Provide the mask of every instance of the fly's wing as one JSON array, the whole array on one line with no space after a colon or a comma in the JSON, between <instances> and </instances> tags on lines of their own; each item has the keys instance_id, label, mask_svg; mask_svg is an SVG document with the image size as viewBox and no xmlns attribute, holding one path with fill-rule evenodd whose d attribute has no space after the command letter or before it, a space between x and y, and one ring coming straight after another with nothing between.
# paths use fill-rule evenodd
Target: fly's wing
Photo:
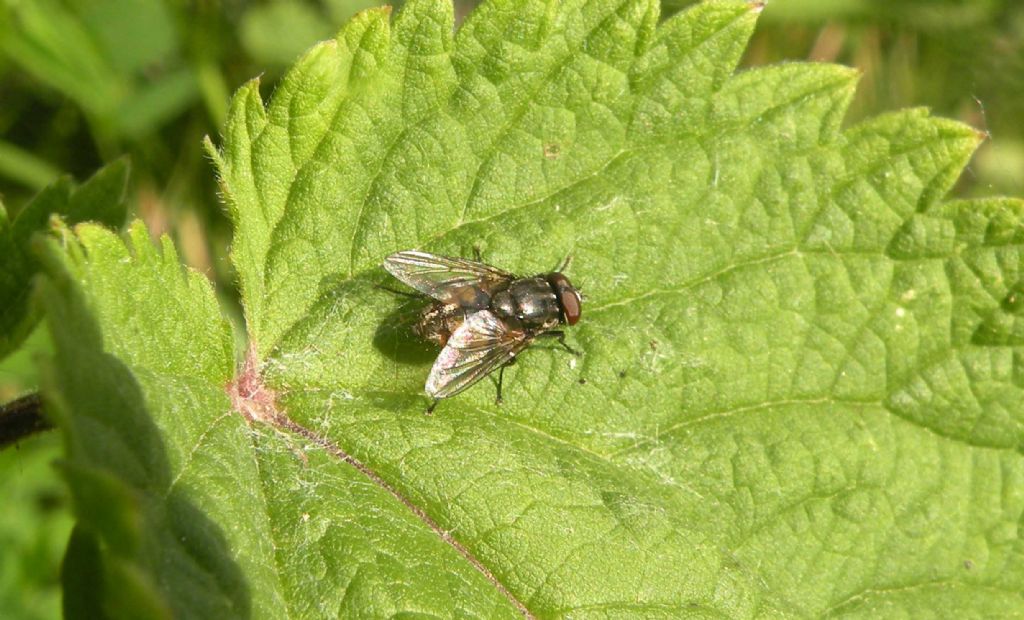
<instances>
[{"instance_id":1,"label":"fly's wing","mask_svg":"<svg viewBox=\"0 0 1024 620\"><path fill-rule=\"evenodd\" d=\"M452 335L434 363L425 386L426 393L433 398L444 398L457 394L509 361L529 344L530 340L524 331L510 329L490 311L484 310L470 315Z\"/></svg>"},{"instance_id":2,"label":"fly's wing","mask_svg":"<svg viewBox=\"0 0 1024 620\"><path fill-rule=\"evenodd\" d=\"M515 275L476 261L435 255L420 251L412 250L395 253L386 258L383 266L393 276L415 289L442 302L454 304L466 309L483 309L489 307L491 291L500 285L506 284L516 279Z\"/></svg>"}]
</instances>

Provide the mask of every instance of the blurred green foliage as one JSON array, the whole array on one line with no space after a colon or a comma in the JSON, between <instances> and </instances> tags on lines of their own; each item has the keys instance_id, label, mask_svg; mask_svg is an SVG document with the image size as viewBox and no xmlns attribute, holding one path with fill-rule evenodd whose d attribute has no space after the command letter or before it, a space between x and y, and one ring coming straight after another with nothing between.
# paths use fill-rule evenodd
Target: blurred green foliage
<instances>
[{"instance_id":1,"label":"blurred green foliage","mask_svg":"<svg viewBox=\"0 0 1024 620\"><path fill-rule=\"evenodd\" d=\"M14 448L0 451L0 499L5 506L18 508L0 510L0 602L4 618L57 618L60 611L59 565L72 525L66 488L52 464L61 452L60 437L51 433L35 437ZM17 352L0 361L0 402L11 400L38 384L38 373L33 358L41 351L51 347L45 329L39 327Z\"/></svg>"},{"instance_id":2,"label":"blurred green foliage","mask_svg":"<svg viewBox=\"0 0 1024 620\"><path fill-rule=\"evenodd\" d=\"M863 75L847 122L853 122L886 110L925 105L940 115L960 120L989 133L991 138L981 146L959 187L961 196L1020 195L1024 190L1024 65L1024 3L1017 0L771 0L747 54L746 65L758 65L799 58L839 63L858 68Z\"/></svg>"},{"instance_id":3,"label":"blurred green foliage","mask_svg":"<svg viewBox=\"0 0 1024 620\"><path fill-rule=\"evenodd\" d=\"M55 472L52 463L61 454L60 438L54 434L35 437L16 448L0 452L0 494L6 506L18 506L17 510L0 510L0 546L4 551L0 558L0 606L6 618L58 618L61 600L59 566L72 525L65 485Z\"/></svg>"},{"instance_id":4,"label":"blurred green foliage","mask_svg":"<svg viewBox=\"0 0 1024 620\"><path fill-rule=\"evenodd\" d=\"M218 135L231 91L258 74L266 96L283 70L308 46L333 34L353 13L378 3L372 0L268 1L218 0L171 2L159 0L1 0L0 15L0 197L13 218L34 194L65 172L83 180L104 164L128 153L133 166L128 210L144 219L152 235L171 233L185 262L216 280L229 306L235 279L227 260L231 231L217 196L214 173L199 144L204 135ZM864 74L848 122L890 109L921 105L989 132L992 137L979 150L957 190L962 195L1024 194L1024 3L1019 0L770 0L744 62L748 67L792 59L822 60L855 66ZM0 572L0 607L7 617L55 617L59 613L58 562L70 530L64 492L49 464L58 453L57 437L38 438L0 455L0 499L25 508L0 514L0 544L5 549ZM32 357L50 346L45 333L36 332L19 351L0 363L0 400L7 401L37 385ZM689 0L665 0L666 14L693 3ZM457 15L464 16L474 3L457 1Z\"/></svg>"}]
</instances>

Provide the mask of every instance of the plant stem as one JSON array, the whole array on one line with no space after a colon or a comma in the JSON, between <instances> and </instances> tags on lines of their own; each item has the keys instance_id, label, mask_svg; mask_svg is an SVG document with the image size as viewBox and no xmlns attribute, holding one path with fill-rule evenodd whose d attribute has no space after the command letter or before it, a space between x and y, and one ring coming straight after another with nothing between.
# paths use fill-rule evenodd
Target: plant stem
<instances>
[{"instance_id":1,"label":"plant stem","mask_svg":"<svg viewBox=\"0 0 1024 620\"><path fill-rule=\"evenodd\" d=\"M41 398L38 393L33 393L4 404L0 406L0 450L7 447L33 435L53 428L52 423L43 415Z\"/></svg>"}]
</instances>

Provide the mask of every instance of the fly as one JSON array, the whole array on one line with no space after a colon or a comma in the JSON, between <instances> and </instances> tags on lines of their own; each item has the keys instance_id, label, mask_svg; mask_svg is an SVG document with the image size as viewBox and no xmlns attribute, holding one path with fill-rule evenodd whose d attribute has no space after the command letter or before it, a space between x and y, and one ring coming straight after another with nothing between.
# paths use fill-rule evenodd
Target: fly
<instances>
[{"instance_id":1,"label":"fly","mask_svg":"<svg viewBox=\"0 0 1024 620\"><path fill-rule=\"evenodd\" d=\"M560 271L528 277L521 277L478 261L441 256L414 250L393 253L384 260L384 268L402 282L433 299L433 303L424 309L414 329L417 335L442 347L426 381L425 391L433 400L426 413L431 413L440 400L460 393L499 368L497 402L501 402L501 391L504 368L515 362L517 355L539 337L555 337L564 348L577 355L564 341L564 332L555 328L561 325L575 325L581 316L581 295Z\"/></svg>"}]
</instances>

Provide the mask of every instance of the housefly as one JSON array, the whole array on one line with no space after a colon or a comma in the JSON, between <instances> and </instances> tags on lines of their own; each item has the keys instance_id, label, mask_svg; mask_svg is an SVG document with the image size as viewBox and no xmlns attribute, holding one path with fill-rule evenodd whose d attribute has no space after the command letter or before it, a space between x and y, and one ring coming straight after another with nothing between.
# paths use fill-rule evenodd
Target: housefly
<instances>
[{"instance_id":1,"label":"housefly","mask_svg":"<svg viewBox=\"0 0 1024 620\"><path fill-rule=\"evenodd\" d=\"M566 277L559 271L527 277L521 277L478 261L441 256L414 250L393 253L384 260L384 268L403 283L432 298L433 302L424 309L414 329L417 335L442 347L426 381L425 392L434 400L426 412L431 413L440 400L459 393L499 368L497 401L501 403L501 390L504 368L515 362L517 355L539 337L556 337L563 347L576 354L564 341L564 331L553 329L562 324L575 325L581 316L581 296Z\"/></svg>"}]
</instances>

